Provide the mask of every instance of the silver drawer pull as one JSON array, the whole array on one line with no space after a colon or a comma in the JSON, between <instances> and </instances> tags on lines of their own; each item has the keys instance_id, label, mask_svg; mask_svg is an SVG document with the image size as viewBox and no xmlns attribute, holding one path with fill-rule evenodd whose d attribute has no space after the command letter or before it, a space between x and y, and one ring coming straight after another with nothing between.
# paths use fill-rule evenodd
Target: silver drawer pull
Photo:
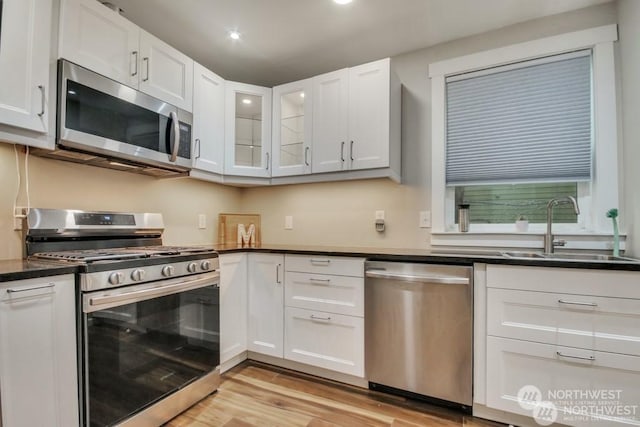
<instances>
[{"instance_id":1,"label":"silver drawer pull","mask_svg":"<svg viewBox=\"0 0 640 427\"><path fill-rule=\"evenodd\" d=\"M597 303L589 302L571 301L559 299L558 303L562 304L571 305L586 306L593 307L597 307Z\"/></svg>"},{"instance_id":2,"label":"silver drawer pull","mask_svg":"<svg viewBox=\"0 0 640 427\"><path fill-rule=\"evenodd\" d=\"M330 321L331 319L331 317L320 317L313 315L312 315L309 317L313 320Z\"/></svg>"},{"instance_id":3,"label":"silver drawer pull","mask_svg":"<svg viewBox=\"0 0 640 427\"><path fill-rule=\"evenodd\" d=\"M313 264L326 264L326 265L330 264L330 260L328 259L310 259L310 262Z\"/></svg>"},{"instance_id":4,"label":"silver drawer pull","mask_svg":"<svg viewBox=\"0 0 640 427\"><path fill-rule=\"evenodd\" d=\"M591 361L595 361L595 356L581 357L583 356L573 356L564 354L559 351L557 351L557 356L560 357L576 359L583 360Z\"/></svg>"},{"instance_id":5,"label":"silver drawer pull","mask_svg":"<svg viewBox=\"0 0 640 427\"><path fill-rule=\"evenodd\" d=\"M309 278L309 281L313 283L317 283L328 284L331 282L331 279L323 279L313 278Z\"/></svg>"},{"instance_id":6,"label":"silver drawer pull","mask_svg":"<svg viewBox=\"0 0 640 427\"><path fill-rule=\"evenodd\" d=\"M15 293L26 292L41 289L51 288L55 287L55 283L50 283L46 285L45 285L27 288L15 289L11 288L7 289L6 293Z\"/></svg>"}]
</instances>

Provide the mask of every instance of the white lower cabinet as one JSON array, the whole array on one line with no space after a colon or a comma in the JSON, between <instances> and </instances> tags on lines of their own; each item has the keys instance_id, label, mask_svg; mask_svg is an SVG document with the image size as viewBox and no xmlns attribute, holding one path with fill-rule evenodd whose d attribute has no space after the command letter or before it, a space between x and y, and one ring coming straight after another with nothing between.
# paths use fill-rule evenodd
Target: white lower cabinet
<instances>
[{"instance_id":1,"label":"white lower cabinet","mask_svg":"<svg viewBox=\"0 0 640 427\"><path fill-rule=\"evenodd\" d=\"M43 426L70 427L79 425L76 340L75 293L75 284L73 275L0 283L0 381L1 425L6 427Z\"/></svg>"},{"instance_id":2,"label":"white lower cabinet","mask_svg":"<svg viewBox=\"0 0 640 427\"><path fill-rule=\"evenodd\" d=\"M536 417L533 408L529 409L525 400L532 399L553 404L547 413L536 412L543 422L557 416L556 422L569 425L582 426L625 424L630 425L640 425L640 357L559 346L490 336L487 340L487 406L493 408L531 417Z\"/></svg>"},{"instance_id":3,"label":"white lower cabinet","mask_svg":"<svg viewBox=\"0 0 640 427\"><path fill-rule=\"evenodd\" d=\"M361 378L364 377L364 258L359 258L298 255L287 255L285 259L286 270L285 285L284 355L285 359Z\"/></svg>"},{"instance_id":4,"label":"white lower cabinet","mask_svg":"<svg viewBox=\"0 0 640 427\"><path fill-rule=\"evenodd\" d=\"M250 253L249 257L248 278L249 303L248 322L248 350L270 356L282 358L283 354L284 329L283 321L284 307L283 303L284 291L284 255L278 254Z\"/></svg>"},{"instance_id":5,"label":"white lower cabinet","mask_svg":"<svg viewBox=\"0 0 640 427\"><path fill-rule=\"evenodd\" d=\"M220 257L220 358L220 363L223 364L247 350L248 291L247 286L247 254L241 253L220 254Z\"/></svg>"},{"instance_id":6,"label":"white lower cabinet","mask_svg":"<svg viewBox=\"0 0 640 427\"><path fill-rule=\"evenodd\" d=\"M285 358L291 360L335 371L360 377L364 376L364 321L363 317L348 316L331 313L286 307L285 312Z\"/></svg>"},{"instance_id":7,"label":"white lower cabinet","mask_svg":"<svg viewBox=\"0 0 640 427\"><path fill-rule=\"evenodd\" d=\"M476 280L476 286L487 286L479 295L486 295L486 307L476 307L476 312L487 314L477 323L486 329L476 331L482 335L486 346L484 357L476 357L475 371L485 371L475 378L484 379L484 384L476 384L476 395L483 395L487 409L505 411L507 419L499 420L509 422L509 414L524 415L543 425L549 425L552 421L572 426L611 425L640 425L640 303L638 287L640 276L637 272L495 265L486 265L486 281ZM531 404L531 399L542 403L538 405ZM480 304L485 301L481 298L475 301Z\"/></svg>"}]
</instances>

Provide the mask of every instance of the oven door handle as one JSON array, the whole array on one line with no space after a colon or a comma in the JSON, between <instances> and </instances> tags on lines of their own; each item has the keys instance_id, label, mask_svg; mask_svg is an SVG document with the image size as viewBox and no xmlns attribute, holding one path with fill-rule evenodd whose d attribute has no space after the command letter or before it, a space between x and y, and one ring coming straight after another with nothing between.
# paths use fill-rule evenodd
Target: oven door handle
<instances>
[{"instance_id":1,"label":"oven door handle","mask_svg":"<svg viewBox=\"0 0 640 427\"><path fill-rule=\"evenodd\" d=\"M207 277L190 280L158 287L136 290L115 295L93 296L89 296L86 301L88 306L83 311L87 313L97 311L102 309L134 303L154 298L157 298L204 287L213 286L218 287L218 281L219 275L214 276L208 275Z\"/></svg>"}]
</instances>

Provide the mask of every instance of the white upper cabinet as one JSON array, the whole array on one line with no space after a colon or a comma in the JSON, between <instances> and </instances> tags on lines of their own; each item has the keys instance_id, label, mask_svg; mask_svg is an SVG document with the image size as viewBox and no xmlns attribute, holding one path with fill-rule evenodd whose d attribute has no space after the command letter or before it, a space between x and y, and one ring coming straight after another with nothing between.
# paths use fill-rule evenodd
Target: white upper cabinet
<instances>
[{"instance_id":1,"label":"white upper cabinet","mask_svg":"<svg viewBox=\"0 0 640 427\"><path fill-rule=\"evenodd\" d=\"M154 36L140 29L140 72L139 89L147 94L166 101L186 111L192 111L193 95L193 60Z\"/></svg>"},{"instance_id":2,"label":"white upper cabinet","mask_svg":"<svg viewBox=\"0 0 640 427\"><path fill-rule=\"evenodd\" d=\"M394 175L399 179L400 158L400 84L391 70L390 58L314 77L313 146L313 173L384 168L391 168L395 171Z\"/></svg>"},{"instance_id":3,"label":"white upper cabinet","mask_svg":"<svg viewBox=\"0 0 640 427\"><path fill-rule=\"evenodd\" d=\"M390 123L390 60L389 58L355 67L349 69L349 153L348 158L350 169L366 169L389 167Z\"/></svg>"},{"instance_id":4,"label":"white upper cabinet","mask_svg":"<svg viewBox=\"0 0 640 427\"><path fill-rule=\"evenodd\" d=\"M61 4L59 51L59 56L114 80L133 87L138 87L140 53L139 48L139 27L95 0L63 0Z\"/></svg>"},{"instance_id":5,"label":"white upper cabinet","mask_svg":"<svg viewBox=\"0 0 640 427\"><path fill-rule=\"evenodd\" d=\"M194 168L204 171L219 174L223 174L224 147L225 80L197 63L194 63L193 123L194 153Z\"/></svg>"},{"instance_id":6,"label":"white upper cabinet","mask_svg":"<svg viewBox=\"0 0 640 427\"><path fill-rule=\"evenodd\" d=\"M228 81L226 81L225 100L225 173L231 175L259 177L271 177L271 108L272 90L269 88Z\"/></svg>"},{"instance_id":7,"label":"white upper cabinet","mask_svg":"<svg viewBox=\"0 0 640 427\"><path fill-rule=\"evenodd\" d=\"M304 80L274 87L273 92L273 136L272 141L273 165L272 176L280 176L301 175L311 173L311 162L312 154L311 149L312 127L312 98L313 87L311 78Z\"/></svg>"},{"instance_id":8,"label":"white upper cabinet","mask_svg":"<svg viewBox=\"0 0 640 427\"><path fill-rule=\"evenodd\" d=\"M313 173L340 171L347 168L345 150L348 139L348 81L349 73L348 69L344 69L321 75L313 78L313 142L312 147L313 151L312 168Z\"/></svg>"},{"instance_id":9,"label":"white upper cabinet","mask_svg":"<svg viewBox=\"0 0 640 427\"><path fill-rule=\"evenodd\" d=\"M52 9L52 0L4 0L2 4L0 43L0 75L2 79L0 86L0 123L47 134L50 111L47 105L51 96L55 99L55 89L49 86L49 70Z\"/></svg>"},{"instance_id":10,"label":"white upper cabinet","mask_svg":"<svg viewBox=\"0 0 640 427\"><path fill-rule=\"evenodd\" d=\"M193 60L140 28L117 13L95 0L62 0L60 25L59 56L86 68L124 84L135 88L187 111L192 111L193 93Z\"/></svg>"}]
</instances>

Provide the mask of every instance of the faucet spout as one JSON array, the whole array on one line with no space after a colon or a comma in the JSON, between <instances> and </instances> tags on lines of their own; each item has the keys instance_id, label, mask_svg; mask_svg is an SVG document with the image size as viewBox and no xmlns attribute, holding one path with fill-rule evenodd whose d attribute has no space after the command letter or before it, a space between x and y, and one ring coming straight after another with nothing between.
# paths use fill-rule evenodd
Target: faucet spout
<instances>
[{"instance_id":1,"label":"faucet spout","mask_svg":"<svg viewBox=\"0 0 640 427\"><path fill-rule=\"evenodd\" d=\"M545 235L544 244L544 253L554 253L554 246L564 246L565 242L559 242L554 245L554 237L552 233L553 209L555 206L563 204L571 204L577 216L580 214L580 211L577 200L571 196L563 196L565 197L554 198L549 201L547 205L547 230Z\"/></svg>"}]
</instances>

